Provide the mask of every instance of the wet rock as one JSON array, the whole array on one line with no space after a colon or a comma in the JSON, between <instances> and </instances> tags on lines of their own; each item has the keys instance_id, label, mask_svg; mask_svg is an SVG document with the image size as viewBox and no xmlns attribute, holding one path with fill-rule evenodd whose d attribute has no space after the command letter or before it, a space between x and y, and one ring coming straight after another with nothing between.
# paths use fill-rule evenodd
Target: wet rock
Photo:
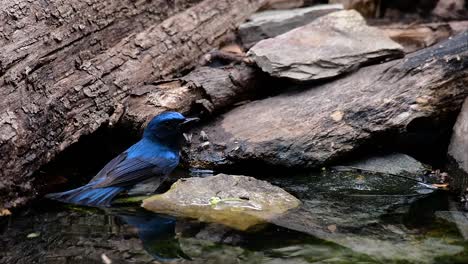
<instances>
[{"instance_id":1,"label":"wet rock","mask_svg":"<svg viewBox=\"0 0 468 264\"><path fill-rule=\"evenodd\" d=\"M385 35L383 31L366 25L364 18L357 12L352 10L334 12L319 18L308 24L273 38L261 41L251 48L249 52L253 59L262 70L276 77L284 77L299 81L307 81L333 77L354 70L362 64L387 59L403 56L403 48Z\"/></svg>"},{"instance_id":2,"label":"wet rock","mask_svg":"<svg viewBox=\"0 0 468 264\"><path fill-rule=\"evenodd\" d=\"M468 139L467 135L468 131L468 99L466 99L454 125L452 134L448 150L450 175L453 177L452 188L461 192L461 198L462 202L468 211L468 195L466 195L465 190L468 190Z\"/></svg>"},{"instance_id":3,"label":"wet rock","mask_svg":"<svg viewBox=\"0 0 468 264\"><path fill-rule=\"evenodd\" d=\"M321 16L343 9L342 5L337 4L335 5L319 5L310 7L287 10L276 10L259 12L252 15L249 19L249 21L239 26L238 32L244 46L248 48L252 47L256 43L263 39L275 37L292 29L309 23Z\"/></svg>"},{"instance_id":4,"label":"wet rock","mask_svg":"<svg viewBox=\"0 0 468 264\"><path fill-rule=\"evenodd\" d=\"M182 79L191 85L203 90L203 92L209 105L204 105L205 108L209 108L213 111L219 111L233 105L234 103L253 98L255 94L259 91L257 83L260 81L262 76L257 74L258 70L248 66L242 65L235 65L216 68L208 67L201 67L197 68L185 76L180 79Z\"/></svg>"},{"instance_id":5,"label":"wet rock","mask_svg":"<svg viewBox=\"0 0 468 264\"><path fill-rule=\"evenodd\" d=\"M446 198L443 194L437 192L422 195L418 193L418 184L411 179L379 173L364 173L325 171L320 173L310 173L298 178L270 178L271 182L283 188L300 199L302 203L300 207L290 210L272 221L275 224L290 229L306 233L321 239L335 243L346 248L352 249L356 253L365 254L375 260L391 260L395 262L403 261L419 263L433 263L437 257L458 254L463 251L463 237L455 231L452 238L455 243L446 241L447 230L457 228L451 223L434 221L434 211L445 210ZM424 228L430 226L430 231Z\"/></svg>"},{"instance_id":6,"label":"wet rock","mask_svg":"<svg viewBox=\"0 0 468 264\"><path fill-rule=\"evenodd\" d=\"M353 9L357 11L364 16L370 18L378 16L380 8L380 0L331 0L328 2L332 3L336 3L341 4L347 9Z\"/></svg>"},{"instance_id":7,"label":"wet rock","mask_svg":"<svg viewBox=\"0 0 468 264\"><path fill-rule=\"evenodd\" d=\"M448 151L448 155L454 159L458 164L461 169L468 173L468 136L467 138L468 132L468 99L464 101L463 106L459 114L456 122L453 129L453 133L451 139Z\"/></svg>"},{"instance_id":8,"label":"wet rock","mask_svg":"<svg viewBox=\"0 0 468 264\"><path fill-rule=\"evenodd\" d=\"M424 175L428 170L425 165L413 158L407 155L400 153L395 153L382 156L377 156L364 159L346 164L342 166L338 166L332 167L339 170L361 170L376 173L380 173L407 176L414 176L416 177Z\"/></svg>"},{"instance_id":9,"label":"wet rock","mask_svg":"<svg viewBox=\"0 0 468 264\"><path fill-rule=\"evenodd\" d=\"M264 223L269 220L280 215L290 209L296 207L301 203L296 198L283 190L264 181L257 180L251 177L220 174L215 176L204 178L190 178L180 180L173 185L169 191L163 194L154 196L144 200L142 206L146 209L155 212L184 217L196 218L202 221L221 223L227 226L241 230L245 230Z\"/></svg>"},{"instance_id":10,"label":"wet rock","mask_svg":"<svg viewBox=\"0 0 468 264\"><path fill-rule=\"evenodd\" d=\"M234 167L239 169L243 164L270 165L288 167L315 168L332 163L339 159L349 155L364 146L393 144L394 135L404 136L408 128L418 131L419 120L444 120L445 113L454 113L459 110L468 92L464 83L468 80L468 47L465 43L468 39L468 33L464 33L438 45L411 54L404 59L367 67L338 80L317 86L306 84L295 90L265 99L252 102L236 108L194 131L194 139L203 130L209 136L210 146L204 149L197 148L197 141L185 150L185 157L193 167L208 168Z\"/></svg>"},{"instance_id":11,"label":"wet rock","mask_svg":"<svg viewBox=\"0 0 468 264\"><path fill-rule=\"evenodd\" d=\"M457 227L459 231L463 236L465 240L468 240L468 213L456 210L452 210L454 211L440 211L436 212L436 217L438 217L450 222L454 223Z\"/></svg>"}]
</instances>

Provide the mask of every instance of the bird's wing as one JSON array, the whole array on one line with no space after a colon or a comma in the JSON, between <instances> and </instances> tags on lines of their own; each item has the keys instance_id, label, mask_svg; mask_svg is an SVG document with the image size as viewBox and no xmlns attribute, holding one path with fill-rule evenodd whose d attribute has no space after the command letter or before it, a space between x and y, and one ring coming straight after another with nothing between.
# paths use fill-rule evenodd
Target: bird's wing
<instances>
[{"instance_id":1,"label":"bird's wing","mask_svg":"<svg viewBox=\"0 0 468 264\"><path fill-rule=\"evenodd\" d=\"M95 182L100 179L105 178L109 172L110 171L117 165L123 161L127 158L127 152L123 152L116 157L110 161L97 173L95 177L94 176L90 182Z\"/></svg>"},{"instance_id":2,"label":"bird's wing","mask_svg":"<svg viewBox=\"0 0 468 264\"><path fill-rule=\"evenodd\" d=\"M150 159L136 158L126 158L108 167L107 165L103 168L102 172L106 174L104 180L95 185L94 188L100 188L114 186L124 186L133 184L146 179L152 176L163 176L170 172L177 164L178 160L174 158L171 159L163 157L155 157ZM109 163L113 162L113 160Z\"/></svg>"}]
</instances>

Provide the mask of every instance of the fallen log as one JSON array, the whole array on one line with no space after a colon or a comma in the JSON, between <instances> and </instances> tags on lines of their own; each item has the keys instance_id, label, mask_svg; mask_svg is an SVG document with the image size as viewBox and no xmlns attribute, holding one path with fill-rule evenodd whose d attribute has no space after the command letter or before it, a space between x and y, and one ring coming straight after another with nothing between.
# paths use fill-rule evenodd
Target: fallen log
<instances>
[{"instance_id":1,"label":"fallen log","mask_svg":"<svg viewBox=\"0 0 468 264\"><path fill-rule=\"evenodd\" d=\"M92 133L102 125L120 119L126 109L126 102L133 90L162 78L170 77L183 70L193 67L201 55L231 38L236 26L263 4L262 0L239 0L233 1L207 0L200 2L189 0L168 6L167 1L83 1L67 2L57 1L50 3L18 0L0 7L0 13L7 15L0 17L0 66L0 107L0 167L0 207L12 207L23 204L35 194L35 187L31 185L33 172L84 135Z\"/></svg>"},{"instance_id":2,"label":"fallen log","mask_svg":"<svg viewBox=\"0 0 468 264\"><path fill-rule=\"evenodd\" d=\"M185 155L191 166L207 168L238 168L246 164L304 168L318 168L350 155L364 147L377 142L389 145L394 144L395 137L417 127L419 121L424 119L435 120L451 113L456 114L468 93L468 89L465 84L468 80L468 31L447 41L411 54L403 59L363 68L344 78L318 86L310 84L282 94L262 100L252 102L234 109L195 131L193 144L185 150ZM203 131L204 136L196 136Z\"/></svg>"},{"instance_id":3,"label":"fallen log","mask_svg":"<svg viewBox=\"0 0 468 264\"><path fill-rule=\"evenodd\" d=\"M178 78L137 87L133 89L127 101L128 106L121 119L121 123L133 125L135 130L140 130L142 125L149 119L155 115L168 110L180 111L186 113L195 110L200 113L205 113L209 115L226 109L239 102L255 98L260 91L261 87L256 85L261 80L263 75L259 70L249 66L242 64L240 65L229 65L217 68L207 67L209 66L198 67L185 76Z\"/></svg>"}]
</instances>

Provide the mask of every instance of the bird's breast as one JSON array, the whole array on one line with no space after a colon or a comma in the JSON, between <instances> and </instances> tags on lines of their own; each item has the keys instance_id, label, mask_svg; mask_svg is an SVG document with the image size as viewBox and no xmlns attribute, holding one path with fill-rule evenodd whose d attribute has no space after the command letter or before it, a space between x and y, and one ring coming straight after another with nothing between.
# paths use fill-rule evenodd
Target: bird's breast
<instances>
[{"instance_id":1,"label":"bird's breast","mask_svg":"<svg viewBox=\"0 0 468 264\"><path fill-rule=\"evenodd\" d=\"M179 150L174 150L164 145L153 142L149 140L142 140L127 150L127 158L139 158L152 159L157 157L166 159L170 160L179 159Z\"/></svg>"}]
</instances>

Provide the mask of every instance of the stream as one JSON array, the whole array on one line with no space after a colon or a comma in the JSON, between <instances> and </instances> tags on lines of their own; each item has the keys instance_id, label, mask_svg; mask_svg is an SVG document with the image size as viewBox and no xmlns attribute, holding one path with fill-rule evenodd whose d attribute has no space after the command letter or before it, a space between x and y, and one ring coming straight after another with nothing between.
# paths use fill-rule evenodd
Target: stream
<instances>
[{"instance_id":1,"label":"stream","mask_svg":"<svg viewBox=\"0 0 468 264\"><path fill-rule=\"evenodd\" d=\"M454 220L458 212L452 211L453 198L446 192L426 189L413 180L382 174L323 171L284 177L267 177L268 181L283 188L301 200L302 205L271 221L246 232L234 230L219 224L202 222L152 213L139 207L139 203L129 204L120 204L108 209L89 208L64 204L43 200L9 217L0 219L0 263L219 263L441 263L468 263L468 242L464 240Z\"/></svg>"}]
</instances>

